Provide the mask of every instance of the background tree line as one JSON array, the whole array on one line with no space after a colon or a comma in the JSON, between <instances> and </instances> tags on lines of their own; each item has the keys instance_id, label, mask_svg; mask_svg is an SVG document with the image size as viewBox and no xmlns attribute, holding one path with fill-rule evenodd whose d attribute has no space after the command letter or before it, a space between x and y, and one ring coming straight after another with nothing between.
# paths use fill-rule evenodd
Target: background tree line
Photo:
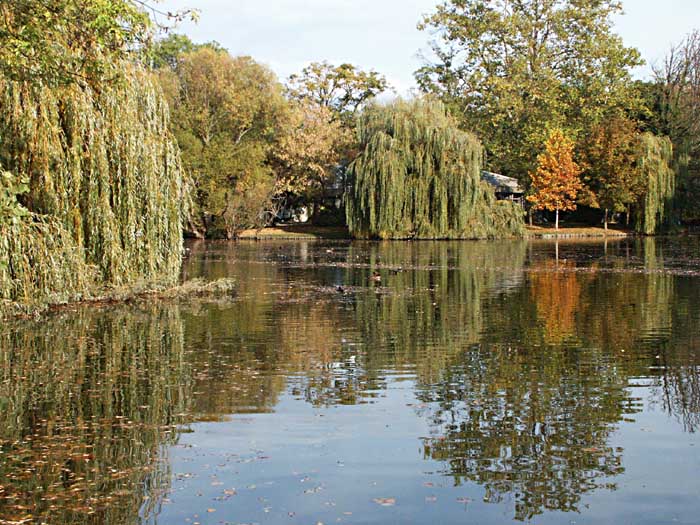
<instances>
[{"instance_id":1,"label":"background tree line","mask_svg":"<svg viewBox=\"0 0 700 525\"><path fill-rule=\"evenodd\" d=\"M694 33L673 49L649 82L636 81L631 71L644 63L637 49L627 47L613 29L612 18L623 10L618 0L576 2L569 0L446 0L418 24L433 35L432 54L415 74L421 97L437 98L444 103L459 129L476 134L486 150L484 168L519 179L527 189L531 208L568 212L580 206L599 211L580 216L583 221L608 223L616 217L641 233L652 234L684 221L695 221L700 182L700 164L695 160L700 143L697 114L700 39ZM188 229L196 236L234 237L242 229L268 225L283 207L318 202L328 185L350 173L356 181L357 170L346 170L362 149L355 126L370 101L389 87L383 76L345 64L313 63L282 84L270 71L250 58L232 57L216 43L197 45L180 35L170 35L152 48L151 58L172 108L172 126L195 186L195 213ZM548 149L565 147L570 142L573 177L538 177Z\"/></svg>"}]
</instances>

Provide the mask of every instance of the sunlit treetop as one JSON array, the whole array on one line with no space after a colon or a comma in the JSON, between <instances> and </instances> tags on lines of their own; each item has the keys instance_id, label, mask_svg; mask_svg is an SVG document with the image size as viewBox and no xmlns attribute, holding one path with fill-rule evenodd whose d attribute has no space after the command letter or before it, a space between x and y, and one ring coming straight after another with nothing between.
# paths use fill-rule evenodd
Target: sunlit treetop
<instances>
[{"instance_id":1,"label":"sunlit treetop","mask_svg":"<svg viewBox=\"0 0 700 525\"><path fill-rule=\"evenodd\" d=\"M288 84L288 94L295 99L311 101L330 109L343 118L353 117L361 106L378 95L389 89L389 85L385 77L375 71L364 71L351 64L342 64L336 67L325 61L312 63L303 69L300 74L290 76Z\"/></svg>"},{"instance_id":2,"label":"sunlit treetop","mask_svg":"<svg viewBox=\"0 0 700 525\"><path fill-rule=\"evenodd\" d=\"M154 4L145 0L0 0L0 73L13 80L40 82L56 85L77 82L92 84L118 75L119 69L116 65L120 60L133 58L149 43L157 29L185 17L196 15L193 11L169 12L158 10Z\"/></svg>"}]
</instances>

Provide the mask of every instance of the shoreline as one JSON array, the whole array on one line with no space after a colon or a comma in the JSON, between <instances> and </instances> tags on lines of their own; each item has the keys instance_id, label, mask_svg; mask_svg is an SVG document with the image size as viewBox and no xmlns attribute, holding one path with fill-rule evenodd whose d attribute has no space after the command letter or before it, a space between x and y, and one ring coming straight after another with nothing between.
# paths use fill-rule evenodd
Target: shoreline
<instances>
[{"instance_id":1,"label":"shoreline","mask_svg":"<svg viewBox=\"0 0 700 525\"><path fill-rule=\"evenodd\" d=\"M286 226L269 227L255 230L243 230L236 240L241 241L290 240L353 240L347 228L343 227L294 225ZM622 238L636 235L632 230L606 229L599 227L575 227L555 229L536 226L526 226L526 231L522 238L527 239L569 239ZM410 240L420 240L418 239L406 239Z\"/></svg>"},{"instance_id":2,"label":"shoreline","mask_svg":"<svg viewBox=\"0 0 700 525\"><path fill-rule=\"evenodd\" d=\"M559 228L559 229L536 226L526 226L526 230L525 239L554 239L595 238L605 239L606 238L620 238L637 236L637 234L631 230L605 229L601 227L581 227Z\"/></svg>"}]
</instances>

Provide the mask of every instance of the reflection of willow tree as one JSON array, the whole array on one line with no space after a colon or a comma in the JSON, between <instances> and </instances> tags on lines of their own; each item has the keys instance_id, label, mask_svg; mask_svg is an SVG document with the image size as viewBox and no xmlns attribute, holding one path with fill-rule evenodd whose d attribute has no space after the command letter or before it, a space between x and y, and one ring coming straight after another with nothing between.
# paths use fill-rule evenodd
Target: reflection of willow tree
<instances>
[{"instance_id":1,"label":"reflection of willow tree","mask_svg":"<svg viewBox=\"0 0 700 525\"><path fill-rule=\"evenodd\" d=\"M187 276L234 277L239 282L238 293L244 300L221 307L209 305L191 311L184 317L188 339L196 350L191 357L195 369L194 410L199 418L236 413L271 411L287 386L287 376L303 372L304 381L292 380L292 391L302 391L308 400L314 402L316 391L333 392L342 398L340 380L328 365L338 359L340 342L335 331L343 322L333 295L320 302L310 302L307 290L299 286L300 278L294 280L275 264L265 264L267 258L296 256L302 262L308 255L308 246L304 243L269 244L263 249L250 250L251 245L211 244L192 244L193 257L186 262L184 271Z\"/></svg>"},{"instance_id":2,"label":"reflection of willow tree","mask_svg":"<svg viewBox=\"0 0 700 525\"><path fill-rule=\"evenodd\" d=\"M651 348L660 355L660 361L655 369L659 375L656 384L656 395L660 403L667 412L675 416L683 425L687 432L696 432L700 426L700 315L697 310L697 302L700 295L700 284L697 277L676 277L667 287L673 287L672 294L668 299L667 305L669 326L673 326L673 341L662 340ZM656 243L651 240L645 240L647 253L656 253L660 250L652 250Z\"/></svg>"},{"instance_id":3,"label":"reflection of willow tree","mask_svg":"<svg viewBox=\"0 0 700 525\"><path fill-rule=\"evenodd\" d=\"M285 388L284 375L273 373L276 368L281 366L279 353L275 342L277 338L276 329L269 330L269 299L264 299L264 303L254 299L222 307L215 305L206 305L195 311L188 312L184 319L189 345L193 349L188 358L195 370L192 403L193 414L199 419L215 419L219 416L236 413L258 413L271 410L277 402L279 395Z\"/></svg>"},{"instance_id":4,"label":"reflection of willow tree","mask_svg":"<svg viewBox=\"0 0 700 525\"><path fill-rule=\"evenodd\" d=\"M177 308L153 307L95 311L83 310L69 316L52 318L42 323L18 323L0 333L0 521L26 519L59 523L135 523L140 512L147 515L153 512L169 482L168 466L161 458L164 446L174 443L179 414L184 412L190 389L183 353L183 332Z\"/></svg>"},{"instance_id":5,"label":"reflection of willow tree","mask_svg":"<svg viewBox=\"0 0 700 525\"><path fill-rule=\"evenodd\" d=\"M692 365L678 365L664 368L658 382L658 394L664 410L673 415L682 423L686 432L695 433L700 427L700 364L696 346L692 356Z\"/></svg>"},{"instance_id":6,"label":"reflection of willow tree","mask_svg":"<svg viewBox=\"0 0 700 525\"><path fill-rule=\"evenodd\" d=\"M389 290L387 295L370 293L357 298L356 311L358 327L368 348L365 365L368 370L390 367L415 367L420 381L429 382L443 370L455 354L470 343L478 341L484 329L483 301L486 296L504 293L521 281L526 243L516 241L499 243L470 242L466 243L383 243L369 247L369 268L354 272L350 277L358 285L368 282L372 273L377 270L382 278L381 285ZM349 260L355 254L350 249Z\"/></svg>"}]
</instances>

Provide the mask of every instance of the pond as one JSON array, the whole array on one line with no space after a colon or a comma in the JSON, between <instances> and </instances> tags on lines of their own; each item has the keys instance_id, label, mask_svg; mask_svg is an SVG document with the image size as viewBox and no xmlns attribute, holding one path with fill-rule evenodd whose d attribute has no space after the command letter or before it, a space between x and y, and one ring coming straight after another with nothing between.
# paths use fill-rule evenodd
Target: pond
<instances>
[{"instance_id":1,"label":"pond","mask_svg":"<svg viewBox=\"0 0 700 525\"><path fill-rule=\"evenodd\" d=\"M239 284L234 296L180 301L141 301L119 306L70 308L36 321L16 321L0 326L0 523L189 524L240 524L537 523L616 524L699 523L700 499L700 238L628 239L604 242L417 242L413 243L283 242L189 244L182 278L235 277Z\"/></svg>"}]
</instances>

